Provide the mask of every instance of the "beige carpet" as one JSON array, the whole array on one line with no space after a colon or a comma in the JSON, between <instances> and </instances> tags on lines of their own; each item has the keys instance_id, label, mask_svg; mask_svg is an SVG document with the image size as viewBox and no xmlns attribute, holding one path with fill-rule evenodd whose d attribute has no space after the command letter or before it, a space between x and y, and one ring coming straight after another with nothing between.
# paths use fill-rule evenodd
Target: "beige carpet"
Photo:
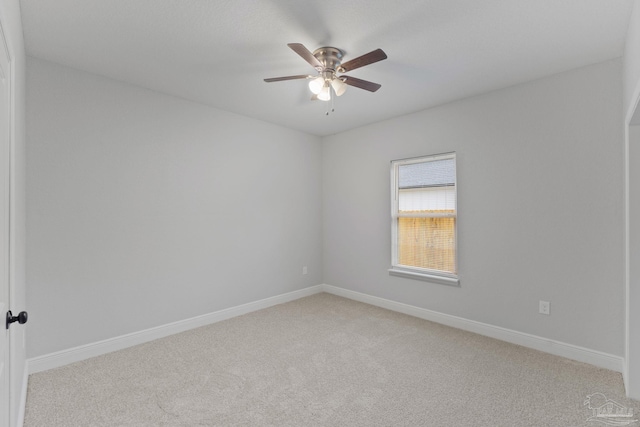
<instances>
[{"instance_id":1,"label":"beige carpet","mask_svg":"<svg viewBox=\"0 0 640 427\"><path fill-rule=\"evenodd\" d=\"M602 426L606 424L587 420L593 413L584 403L587 396L597 392L640 415L640 403L626 400L620 374L327 294L320 294L50 371L34 374L29 379L25 426L482 426Z\"/></svg>"}]
</instances>

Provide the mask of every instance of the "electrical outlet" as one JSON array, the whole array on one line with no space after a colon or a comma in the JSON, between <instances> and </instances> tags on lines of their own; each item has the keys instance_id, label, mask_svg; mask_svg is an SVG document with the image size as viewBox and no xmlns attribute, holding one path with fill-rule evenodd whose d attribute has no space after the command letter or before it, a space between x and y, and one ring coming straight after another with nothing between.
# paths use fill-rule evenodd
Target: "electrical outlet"
<instances>
[{"instance_id":1,"label":"electrical outlet","mask_svg":"<svg viewBox=\"0 0 640 427\"><path fill-rule=\"evenodd\" d=\"M550 313L550 302L540 300L539 303L539 312L540 314L549 315Z\"/></svg>"},{"instance_id":2,"label":"electrical outlet","mask_svg":"<svg viewBox=\"0 0 640 427\"><path fill-rule=\"evenodd\" d=\"M303 266L302 269L302 274L305 275L309 272L308 271L307 266Z\"/></svg>"}]
</instances>

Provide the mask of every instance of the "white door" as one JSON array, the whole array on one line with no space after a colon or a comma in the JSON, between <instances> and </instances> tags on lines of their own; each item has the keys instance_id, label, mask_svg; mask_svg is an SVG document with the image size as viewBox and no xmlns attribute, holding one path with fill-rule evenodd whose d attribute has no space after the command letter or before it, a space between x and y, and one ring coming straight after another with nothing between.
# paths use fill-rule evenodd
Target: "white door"
<instances>
[{"instance_id":1,"label":"white door","mask_svg":"<svg viewBox=\"0 0 640 427\"><path fill-rule=\"evenodd\" d=\"M3 33L0 26L0 427L8 427L10 407L9 397L9 363L10 359L9 344L9 333L5 325L6 314L9 308L9 225L10 155L10 61Z\"/></svg>"}]
</instances>

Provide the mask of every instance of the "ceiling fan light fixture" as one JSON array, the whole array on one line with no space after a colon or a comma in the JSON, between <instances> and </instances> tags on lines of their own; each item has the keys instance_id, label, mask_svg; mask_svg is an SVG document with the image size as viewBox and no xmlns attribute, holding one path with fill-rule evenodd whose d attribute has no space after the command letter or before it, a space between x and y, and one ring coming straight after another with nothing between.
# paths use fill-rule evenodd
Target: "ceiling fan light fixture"
<instances>
[{"instance_id":1,"label":"ceiling fan light fixture","mask_svg":"<svg viewBox=\"0 0 640 427\"><path fill-rule=\"evenodd\" d=\"M340 78L336 77L331 81L331 85L336 95L337 96L341 96L346 91L347 85L347 84L343 82Z\"/></svg>"},{"instance_id":2,"label":"ceiling fan light fixture","mask_svg":"<svg viewBox=\"0 0 640 427\"><path fill-rule=\"evenodd\" d=\"M331 93L329 84L327 84L322 87L321 91L317 94L317 98L322 101L329 101L331 98Z\"/></svg>"},{"instance_id":3,"label":"ceiling fan light fixture","mask_svg":"<svg viewBox=\"0 0 640 427\"><path fill-rule=\"evenodd\" d=\"M317 95L322 91L325 84L325 82L324 77L320 76L309 81L309 88L311 92Z\"/></svg>"}]
</instances>

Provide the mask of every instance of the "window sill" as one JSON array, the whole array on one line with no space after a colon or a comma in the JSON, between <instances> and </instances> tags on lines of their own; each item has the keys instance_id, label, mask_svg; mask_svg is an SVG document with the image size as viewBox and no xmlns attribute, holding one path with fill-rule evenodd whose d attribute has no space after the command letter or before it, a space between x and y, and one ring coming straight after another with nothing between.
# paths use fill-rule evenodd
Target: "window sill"
<instances>
[{"instance_id":1,"label":"window sill","mask_svg":"<svg viewBox=\"0 0 640 427\"><path fill-rule=\"evenodd\" d=\"M442 284L452 286L460 286L459 278L455 277L449 277L436 275L414 271L395 269L397 268L392 268L388 270L390 275L394 276L407 278L411 279L420 280L433 283Z\"/></svg>"}]
</instances>

